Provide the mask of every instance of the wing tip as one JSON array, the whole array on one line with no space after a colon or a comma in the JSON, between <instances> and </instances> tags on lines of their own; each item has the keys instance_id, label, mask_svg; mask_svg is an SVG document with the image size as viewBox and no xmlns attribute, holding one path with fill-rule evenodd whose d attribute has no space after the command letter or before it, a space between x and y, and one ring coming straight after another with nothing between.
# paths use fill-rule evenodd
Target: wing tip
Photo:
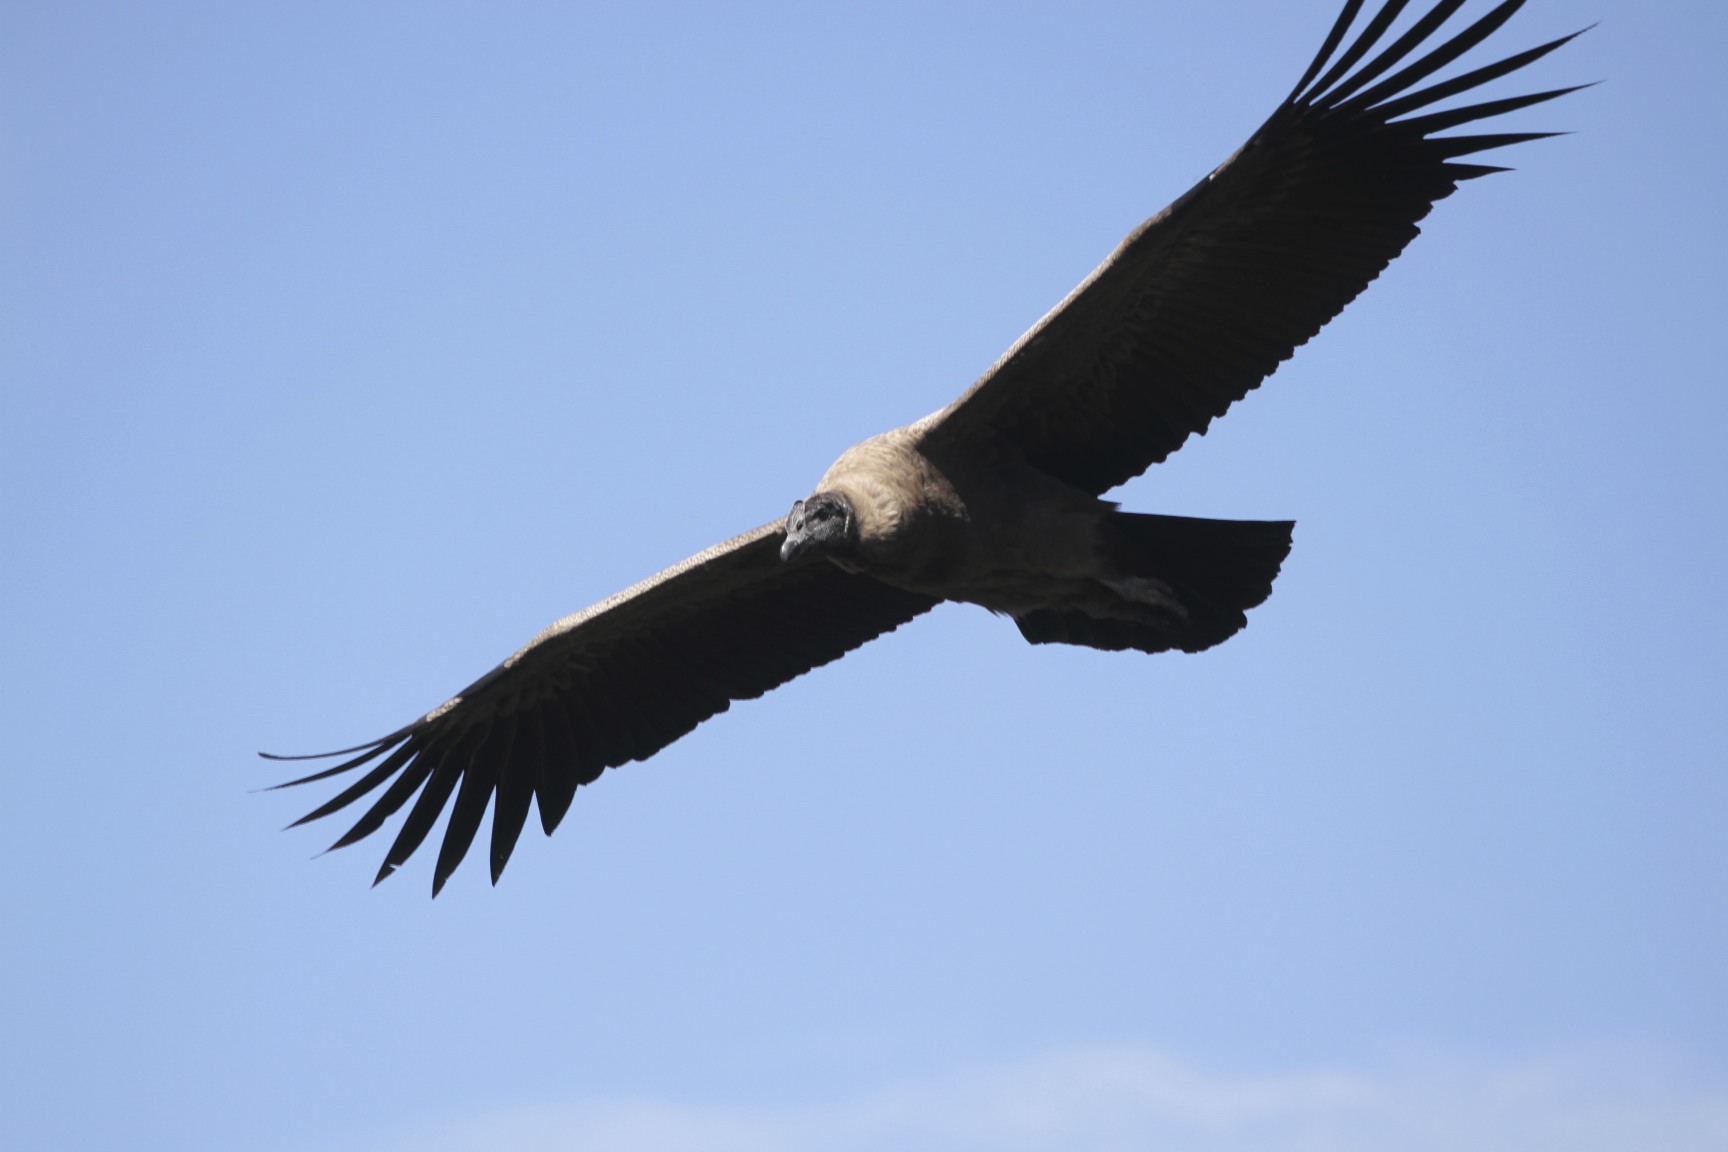
<instances>
[{"instance_id":1,"label":"wing tip","mask_svg":"<svg viewBox=\"0 0 1728 1152\"><path fill-rule=\"evenodd\" d=\"M407 734L411 728L403 728L384 737L350 747L313 754L277 754L261 751L256 754L261 758L273 762L292 762L328 759L378 748L394 742Z\"/></svg>"}]
</instances>

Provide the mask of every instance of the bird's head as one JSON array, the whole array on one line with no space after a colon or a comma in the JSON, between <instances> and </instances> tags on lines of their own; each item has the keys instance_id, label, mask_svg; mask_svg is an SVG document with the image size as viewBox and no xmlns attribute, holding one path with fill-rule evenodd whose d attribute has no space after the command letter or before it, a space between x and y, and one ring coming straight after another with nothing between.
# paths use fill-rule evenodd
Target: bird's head
<instances>
[{"instance_id":1,"label":"bird's head","mask_svg":"<svg viewBox=\"0 0 1728 1152\"><path fill-rule=\"evenodd\" d=\"M823 491L795 503L785 523L785 539L779 552L783 562L789 562L809 552L833 555L848 555L856 549L859 533L855 511L848 498L838 492Z\"/></svg>"}]
</instances>

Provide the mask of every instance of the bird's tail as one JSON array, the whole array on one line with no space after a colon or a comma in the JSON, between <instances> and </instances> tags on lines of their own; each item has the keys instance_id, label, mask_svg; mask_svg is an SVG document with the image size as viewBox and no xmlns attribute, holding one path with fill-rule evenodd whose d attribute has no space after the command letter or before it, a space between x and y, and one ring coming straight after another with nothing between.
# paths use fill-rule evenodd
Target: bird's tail
<instances>
[{"instance_id":1,"label":"bird's tail","mask_svg":"<svg viewBox=\"0 0 1728 1152\"><path fill-rule=\"evenodd\" d=\"M1103 519L1101 547L1107 564L1120 576L1107 582L1122 600L1106 615L1070 610L1040 610L1015 618L1024 636L1030 643L1066 643L1110 650L1134 649L1151 653L1173 649L1196 652L1216 645L1246 626L1245 611L1264 602L1291 546L1293 522L1233 521L1115 512Z\"/></svg>"}]
</instances>

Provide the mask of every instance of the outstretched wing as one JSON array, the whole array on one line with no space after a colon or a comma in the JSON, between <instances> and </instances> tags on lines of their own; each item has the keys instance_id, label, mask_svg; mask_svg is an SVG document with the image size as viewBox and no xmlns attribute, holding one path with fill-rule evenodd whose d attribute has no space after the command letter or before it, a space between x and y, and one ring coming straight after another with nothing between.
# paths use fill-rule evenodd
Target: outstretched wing
<instances>
[{"instance_id":1,"label":"outstretched wing","mask_svg":"<svg viewBox=\"0 0 1728 1152\"><path fill-rule=\"evenodd\" d=\"M548 835L558 826L579 786L594 781L605 768L648 757L738 700L753 698L912 619L939 601L845 572L820 557L784 565L777 556L784 529L778 521L722 543L577 614L553 624L463 692L415 722L369 744L323 755L353 758L280 787L305 784L366 767L365 775L295 824L326 817L389 784L333 849L367 837L415 798L375 880L386 878L417 849L455 793L432 883L435 896L467 852L489 803L493 809L490 850L491 878L496 883L524 826L532 800Z\"/></svg>"},{"instance_id":2,"label":"outstretched wing","mask_svg":"<svg viewBox=\"0 0 1728 1152\"><path fill-rule=\"evenodd\" d=\"M1408 3L1389 0L1339 54L1363 0L1349 0L1318 55L1289 97L1239 151L1182 197L1135 230L1081 285L1031 329L967 393L927 421L926 443L1014 453L1055 478L1099 494L1161 461L1259 383L1363 290L1418 233L1417 223L1461 181L1502 170L1458 158L1553 133L1516 133L1440 136L1436 133L1550 100L1572 87L1433 111L1432 106L1529 65L1573 37L1562 38L1428 87L1417 86L1494 33L1524 2L1509 0L1407 64L1464 2L1442 0L1379 53L1362 63Z\"/></svg>"}]
</instances>

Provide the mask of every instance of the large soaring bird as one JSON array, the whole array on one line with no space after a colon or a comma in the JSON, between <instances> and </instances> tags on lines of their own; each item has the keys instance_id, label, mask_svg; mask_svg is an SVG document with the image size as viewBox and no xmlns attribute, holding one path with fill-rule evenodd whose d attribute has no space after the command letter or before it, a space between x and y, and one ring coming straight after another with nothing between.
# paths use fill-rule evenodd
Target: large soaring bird
<instances>
[{"instance_id":1,"label":"large soaring bird","mask_svg":"<svg viewBox=\"0 0 1728 1152\"><path fill-rule=\"evenodd\" d=\"M496 883L533 806L550 835L578 789L610 767L650 756L710 717L834 659L947 600L970 602L1012 617L1028 641L1150 652L1207 649L1233 635L1267 594L1291 543L1291 523L1222 521L1124 513L1099 496L1164 459L1257 385L1356 296L1418 233L1417 224L1461 183L1502 169L1461 159L1549 133L1440 134L1555 98L1572 88L1436 107L1546 56L1570 36L1433 83L1429 78L1495 33L1525 2L1507 0L1446 39L1435 36L1465 0L1443 0L1391 37L1408 0L1389 0L1351 37L1363 0L1348 0L1318 54L1286 100L1235 154L1164 210L1134 230L1103 263L946 409L848 449L787 516L724 542L549 627L453 699L377 741L326 755L351 757L294 785L364 769L358 780L296 823L319 819L384 789L334 847L362 840L413 800L378 874L379 881L403 864L450 807L432 883L435 895L462 859L491 806L490 869Z\"/></svg>"}]
</instances>

